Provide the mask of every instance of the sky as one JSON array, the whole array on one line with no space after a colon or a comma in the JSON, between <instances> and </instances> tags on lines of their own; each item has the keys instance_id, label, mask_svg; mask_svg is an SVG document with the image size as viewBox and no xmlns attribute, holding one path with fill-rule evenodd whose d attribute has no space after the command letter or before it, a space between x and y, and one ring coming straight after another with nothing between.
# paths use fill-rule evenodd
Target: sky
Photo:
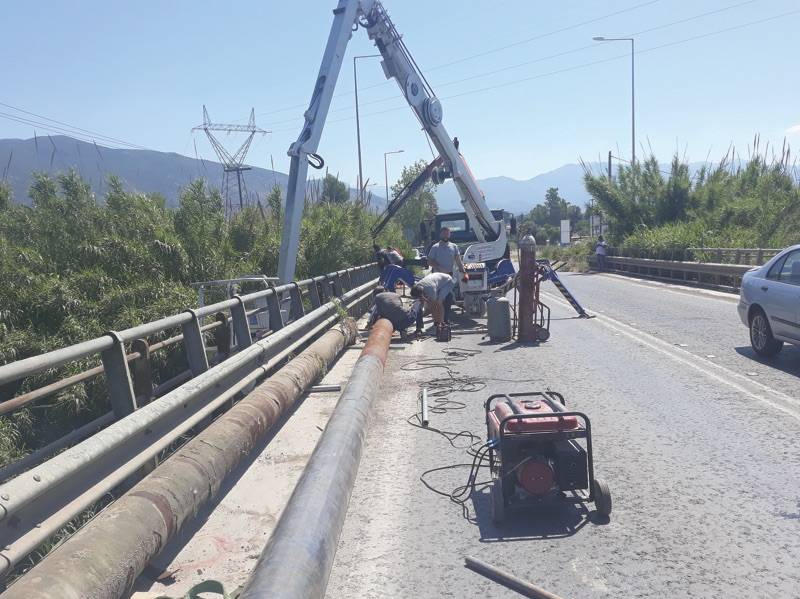
<instances>
[{"instance_id":1,"label":"sky","mask_svg":"<svg viewBox=\"0 0 800 599\"><path fill-rule=\"evenodd\" d=\"M797 34L800 27L800 5L797 0L575 0L570 2L510 0L383 0L407 46L443 104L445 128L460 139L461 150L476 177L506 176L522 180L576 161L604 159L609 149L625 160L631 155L631 73L629 42L593 42L593 36L636 37L635 72L637 156L651 149L663 161L677 151L692 161L719 158L732 143L744 155L757 132L763 143L800 145L800 80L797 76ZM10 106L146 148L183 154L211 159L215 156L203 133L190 130L201 122L204 103L213 121L244 123L252 106L259 126L272 132L255 139L247 162L288 173L287 149L299 133L328 36L335 0L152 1L54 0L50 2L15 2L4 5L0 54L5 57L0 78L0 137L28 138L66 127L16 110ZM377 58L358 60L358 74L364 175L383 196L385 151L404 150L388 157L390 184L405 164L432 157L427 142L395 82L385 80ZM376 53L364 30L357 30L350 41L319 150L331 172L355 186L358 169L353 88L353 56ZM243 138L222 134L222 142L235 149ZM10 120L8 116L38 121L37 125Z\"/></svg>"}]
</instances>

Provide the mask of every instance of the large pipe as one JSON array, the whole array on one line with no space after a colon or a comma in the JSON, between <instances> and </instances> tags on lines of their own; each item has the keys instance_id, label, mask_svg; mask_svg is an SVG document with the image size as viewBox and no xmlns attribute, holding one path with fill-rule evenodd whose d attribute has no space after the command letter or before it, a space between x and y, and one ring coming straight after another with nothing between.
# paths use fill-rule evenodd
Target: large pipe
<instances>
[{"instance_id":1,"label":"large pipe","mask_svg":"<svg viewBox=\"0 0 800 599\"><path fill-rule=\"evenodd\" d=\"M244 398L85 527L9 588L2 599L116 599L129 593L135 580L147 564L206 501L215 496L225 478L253 448L284 412L323 374L344 348L357 340L357 329L349 319L344 326L333 328Z\"/></svg>"},{"instance_id":2,"label":"large pipe","mask_svg":"<svg viewBox=\"0 0 800 599\"><path fill-rule=\"evenodd\" d=\"M320 599L324 596L350 497L355 481L373 401L377 395L393 329L389 320L379 319L375 325L330 419L276 527L239 599Z\"/></svg>"},{"instance_id":3,"label":"large pipe","mask_svg":"<svg viewBox=\"0 0 800 599\"><path fill-rule=\"evenodd\" d=\"M519 319L518 340L522 342L533 342L537 340L537 333L535 325L535 279L537 266L536 261L536 243L534 237L527 234L519 243L520 259L519 281L518 285L519 293L519 304L518 311Z\"/></svg>"}]
</instances>

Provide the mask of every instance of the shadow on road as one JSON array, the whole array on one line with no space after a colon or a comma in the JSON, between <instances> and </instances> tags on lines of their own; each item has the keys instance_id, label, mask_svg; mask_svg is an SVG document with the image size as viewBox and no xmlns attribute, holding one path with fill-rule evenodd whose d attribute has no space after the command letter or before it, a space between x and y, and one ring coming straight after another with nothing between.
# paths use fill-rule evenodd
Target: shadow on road
<instances>
[{"instance_id":1,"label":"shadow on road","mask_svg":"<svg viewBox=\"0 0 800 599\"><path fill-rule=\"evenodd\" d=\"M781 371L785 373L800 377L800 347L788 345L784 345L783 350L777 355L771 358L761 358L754 352L750 346L744 346L736 347L735 351L740 355L771 368Z\"/></svg>"},{"instance_id":2,"label":"shadow on road","mask_svg":"<svg viewBox=\"0 0 800 599\"><path fill-rule=\"evenodd\" d=\"M472 495L475 522L480 530L480 542L487 543L540 540L566 538L574 535L589 523L601 525L610 522L582 503L574 503L570 500L548 499L535 506L509 508L506 513L506 521L501 525L494 524L491 517L491 499L488 487Z\"/></svg>"}]
</instances>

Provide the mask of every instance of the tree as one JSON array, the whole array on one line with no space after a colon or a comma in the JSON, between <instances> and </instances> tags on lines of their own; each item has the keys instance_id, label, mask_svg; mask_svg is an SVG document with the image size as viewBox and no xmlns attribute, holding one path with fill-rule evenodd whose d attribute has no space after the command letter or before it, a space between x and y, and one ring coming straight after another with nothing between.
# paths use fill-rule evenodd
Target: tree
<instances>
[{"instance_id":1,"label":"tree","mask_svg":"<svg viewBox=\"0 0 800 599\"><path fill-rule=\"evenodd\" d=\"M321 196L321 201L330 203L339 204L348 202L350 198L349 188L335 176L327 173L323 181L323 190Z\"/></svg>"},{"instance_id":2,"label":"tree","mask_svg":"<svg viewBox=\"0 0 800 599\"><path fill-rule=\"evenodd\" d=\"M416 193L409 197L403 206L394 217L394 221L398 224L407 237L413 240L414 245L423 244L426 240L421 239L420 228L420 223L431 221L439 211L434 193L436 186L429 179ZM391 191L392 198L398 194L424 171L427 165L425 161L420 160L410 165L404 167L401 174L396 183L392 185Z\"/></svg>"}]
</instances>

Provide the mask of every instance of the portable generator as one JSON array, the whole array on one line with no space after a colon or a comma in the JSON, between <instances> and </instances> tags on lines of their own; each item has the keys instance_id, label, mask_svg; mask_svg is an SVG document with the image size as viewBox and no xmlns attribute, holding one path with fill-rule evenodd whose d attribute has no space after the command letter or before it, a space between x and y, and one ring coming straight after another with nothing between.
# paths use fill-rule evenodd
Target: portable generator
<instances>
[{"instance_id":1,"label":"portable generator","mask_svg":"<svg viewBox=\"0 0 800 599\"><path fill-rule=\"evenodd\" d=\"M486 400L485 406L490 467L493 481L491 490L492 518L498 524L503 523L508 509L514 507L531 507L548 497L558 497L578 503L593 502L600 516L609 517L612 507L611 496L607 485L595 477L594 471L590 419L581 412L567 411L563 395L552 391L492 395Z\"/></svg>"}]
</instances>

